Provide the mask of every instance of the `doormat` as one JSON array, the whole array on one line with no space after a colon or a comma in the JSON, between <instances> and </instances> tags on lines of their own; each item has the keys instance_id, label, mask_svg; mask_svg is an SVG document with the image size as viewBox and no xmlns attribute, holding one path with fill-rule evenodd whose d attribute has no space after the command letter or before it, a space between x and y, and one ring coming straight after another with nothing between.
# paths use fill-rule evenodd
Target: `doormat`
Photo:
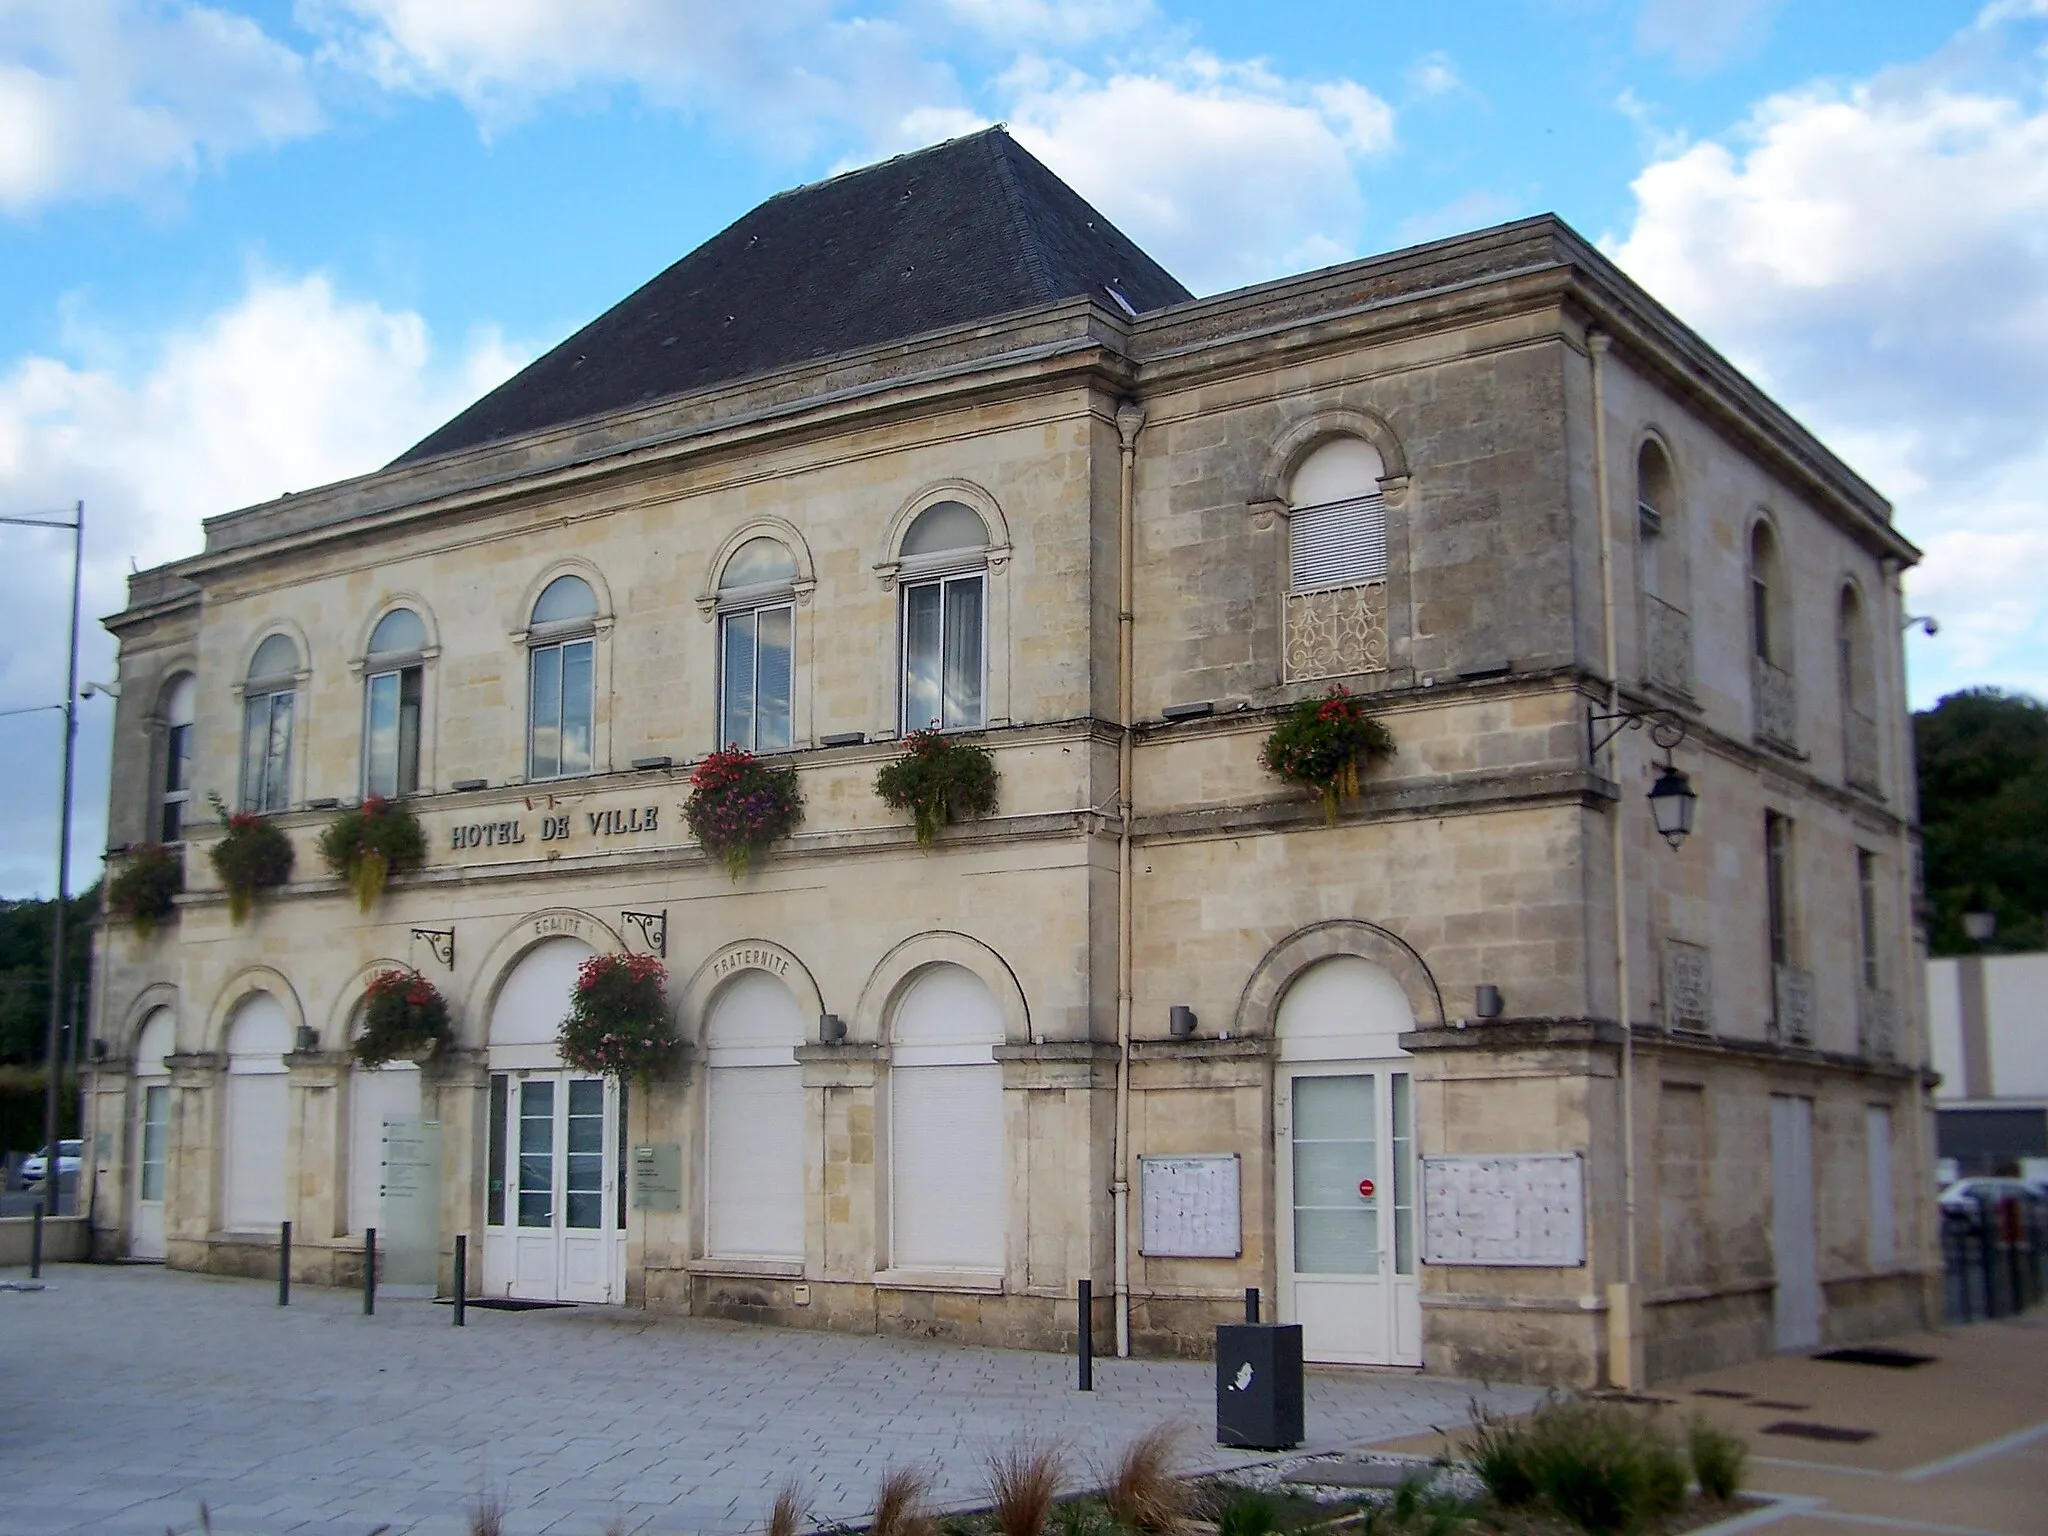
<instances>
[{"instance_id":1,"label":"doormat","mask_svg":"<svg viewBox=\"0 0 2048 1536\"><path fill-rule=\"evenodd\" d=\"M1803 1412L1809 1409L1810 1405L1802 1403L1762 1398L1752 1400L1751 1406L1783 1412Z\"/></svg>"},{"instance_id":2,"label":"doormat","mask_svg":"<svg viewBox=\"0 0 2048 1536\"><path fill-rule=\"evenodd\" d=\"M1896 1369L1907 1369L1934 1362L1937 1357L1881 1346L1865 1346L1833 1349L1815 1354L1811 1358L1821 1361L1875 1366Z\"/></svg>"},{"instance_id":3,"label":"doormat","mask_svg":"<svg viewBox=\"0 0 2048 1536\"><path fill-rule=\"evenodd\" d=\"M1736 1390L1716 1388L1693 1389L1693 1395L1737 1401L1747 1401L1753 1396L1750 1392Z\"/></svg>"},{"instance_id":4,"label":"doormat","mask_svg":"<svg viewBox=\"0 0 2048 1536\"><path fill-rule=\"evenodd\" d=\"M1875 1438L1874 1431L1807 1422L1784 1420L1763 1427L1760 1433L1819 1441L1845 1443L1860 1443Z\"/></svg>"},{"instance_id":5,"label":"doormat","mask_svg":"<svg viewBox=\"0 0 2048 1536\"><path fill-rule=\"evenodd\" d=\"M567 1302L508 1298L469 1298L466 1302L466 1308L517 1312L575 1307L576 1303ZM436 1298L436 1304L442 1306L453 1306L452 1298Z\"/></svg>"}]
</instances>

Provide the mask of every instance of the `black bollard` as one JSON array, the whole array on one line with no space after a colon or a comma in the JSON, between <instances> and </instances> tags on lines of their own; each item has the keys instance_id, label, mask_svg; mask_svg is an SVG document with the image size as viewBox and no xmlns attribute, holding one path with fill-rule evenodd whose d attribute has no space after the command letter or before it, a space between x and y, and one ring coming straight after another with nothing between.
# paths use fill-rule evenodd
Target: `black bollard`
<instances>
[{"instance_id":1,"label":"black bollard","mask_svg":"<svg viewBox=\"0 0 2048 1536\"><path fill-rule=\"evenodd\" d=\"M1079 1359L1079 1375L1078 1390L1092 1391L1093 1342L1092 1337L1092 1280L1083 1277L1078 1283L1078 1327L1077 1344Z\"/></svg>"},{"instance_id":2,"label":"black bollard","mask_svg":"<svg viewBox=\"0 0 2048 1536\"><path fill-rule=\"evenodd\" d=\"M365 1316L374 1315L376 1283L376 1228L367 1228L365 1236L363 1292L363 1311Z\"/></svg>"},{"instance_id":3,"label":"black bollard","mask_svg":"<svg viewBox=\"0 0 2048 1536\"><path fill-rule=\"evenodd\" d=\"M30 1279L39 1280L41 1276L44 1235L44 1200L39 1198L34 1210L33 1217Z\"/></svg>"},{"instance_id":4,"label":"black bollard","mask_svg":"<svg viewBox=\"0 0 2048 1536\"><path fill-rule=\"evenodd\" d=\"M1260 1321L1261 1299L1259 1287L1247 1287L1244 1293L1244 1321L1248 1324L1258 1324Z\"/></svg>"},{"instance_id":5,"label":"black bollard","mask_svg":"<svg viewBox=\"0 0 2048 1536\"><path fill-rule=\"evenodd\" d=\"M465 1312L466 1304L467 1238L466 1234L458 1234L455 1239L452 1318L453 1325L457 1327L466 1326Z\"/></svg>"},{"instance_id":6,"label":"black bollard","mask_svg":"<svg viewBox=\"0 0 2048 1536\"><path fill-rule=\"evenodd\" d=\"M292 1224L289 1220L281 1222L280 1236L278 1294L278 1306L288 1306L290 1299L290 1273Z\"/></svg>"}]
</instances>

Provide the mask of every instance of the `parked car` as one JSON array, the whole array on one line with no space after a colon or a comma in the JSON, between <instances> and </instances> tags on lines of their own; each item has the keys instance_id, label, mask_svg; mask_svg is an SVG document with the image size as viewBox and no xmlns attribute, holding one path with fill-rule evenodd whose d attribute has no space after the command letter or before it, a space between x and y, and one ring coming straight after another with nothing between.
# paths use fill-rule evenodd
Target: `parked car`
<instances>
[{"instance_id":1,"label":"parked car","mask_svg":"<svg viewBox=\"0 0 2048 1536\"><path fill-rule=\"evenodd\" d=\"M1997 1206L2006 1199L2017 1199L2023 1206L2039 1208L2048 1201L2039 1188L2021 1179L2011 1177L1975 1176L1956 1180L1942 1189L1937 1199L1944 1213L1973 1214L1980 1208Z\"/></svg>"},{"instance_id":2,"label":"parked car","mask_svg":"<svg viewBox=\"0 0 2048 1536\"><path fill-rule=\"evenodd\" d=\"M76 1175L80 1167L83 1147L82 1139L63 1139L59 1141L58 1172L60 1180L67 1175ZM47 1146L29 1155L22 1164L21 1171L24 1186L38 1185L45 1179L47 1164Z\"/></svg>"}]
</instances>

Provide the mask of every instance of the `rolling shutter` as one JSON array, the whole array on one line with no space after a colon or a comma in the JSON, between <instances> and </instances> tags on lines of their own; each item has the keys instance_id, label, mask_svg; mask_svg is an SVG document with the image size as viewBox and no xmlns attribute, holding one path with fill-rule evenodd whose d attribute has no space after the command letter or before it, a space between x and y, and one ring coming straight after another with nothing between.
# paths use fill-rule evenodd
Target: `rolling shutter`
<instances>
[{"instance_id":1,"label":"rolling shutter","mask_svg":"<svg viewBox=\"0 0 2048 1536\"><path fill-rule=\"evenodd\" d=\"M273 1073L231 1073L227 1081L228 1134L227 1138L226 1225L233 1230L274 1232L286 1215L286 1134L290 1081L281 1067Z\"/></svg>"},{"instance_id":2,"label":"rolling shutter","mask_svg":"<svg viewBox=\"0 0 2048 1536\"><path fill-rule=\"evenodd\" d=\"M1003 1037L1002 1020L984 983L965 969L941 964L923 973L900 1001L892 1025L889 1101L891 1164L891 1267L1000 1272L1004 1266L1006 1209L1002 1071L992 1052Z\"/></svg>"},{"instance_id":3,"label":"rolling shutter","mask_svg":"<svg viewBox=\"0 0 2048 1536\"><path fill-rule=\"evenodd\" d=\"M1386 517L1383 496L1376 494L1296 509L1289 515L1291 592L1313 591L1383 579L1387 571Z\"/></svg>"},{"instance_id":4,"label":"rolling shutter","mask_svg":"<svg viewBox=\"0 0 2048 1536\"><path fill-rule=\"evenodd\" d=\"M741 972L717 997L707 1024L706 1190L707 1251L711 1256L801 1261L804 1256L804 1088L794 1051L804 1038L803 1017L789 988L766 970Z\"/></svg>"}]
</instances>

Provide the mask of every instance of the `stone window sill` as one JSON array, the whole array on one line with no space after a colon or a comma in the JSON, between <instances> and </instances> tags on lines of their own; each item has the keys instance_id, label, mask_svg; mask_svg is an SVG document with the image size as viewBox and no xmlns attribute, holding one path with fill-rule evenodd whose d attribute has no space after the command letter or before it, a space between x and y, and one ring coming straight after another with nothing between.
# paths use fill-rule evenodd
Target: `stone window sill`
<instances>
[{"instance_id":1,"label":"stone window sill","mask_svg":"<svg viewBox=\"0 0 2048 1536\"><path fill-rule=\"evenodd\" d=\"M891 1268L876 1273L872 1281L877 1289L936 1291L994 1295L1001 1294L1005 1288L1001 1272L966 1270L924 1270Z\"/></svg>"},{"instance_id":2,"label":"stone window sill","mask_svg":"<svg viewBox=\"0 0 2048 1536\"><path fill-rule=\"evenodd\" d=\"M713 1257L706 1257L687 1261L681 1268L692 1274L737 1276L802 1280L805 1270L802 1261Z\"/></svg>"}]
</instances>

